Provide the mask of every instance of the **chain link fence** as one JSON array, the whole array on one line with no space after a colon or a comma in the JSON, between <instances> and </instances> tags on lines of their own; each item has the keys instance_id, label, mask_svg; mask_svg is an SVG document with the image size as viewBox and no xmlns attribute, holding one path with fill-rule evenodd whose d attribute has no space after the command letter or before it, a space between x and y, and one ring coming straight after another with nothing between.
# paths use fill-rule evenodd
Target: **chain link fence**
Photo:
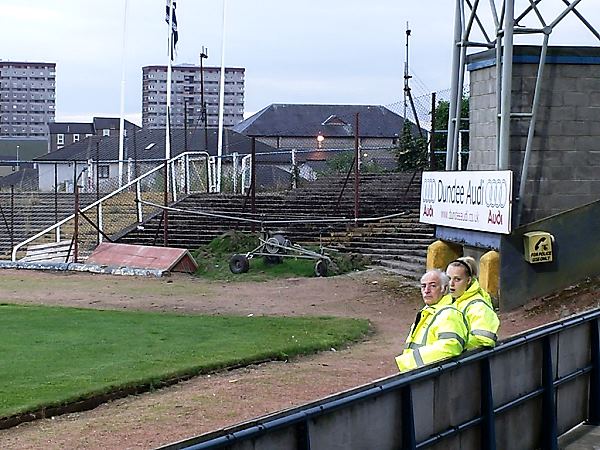
<instances>
[{"instance_id":1,"label":"chain link fence","mask_svg":"<svg viewBox=\"0 0 600 450\"><path fill-rule=\"evenodd\" d=\"M451 89L429 93L425 93L421 90L415 95L411 94L412 99L403 100L385 106L390 110L416 124L428 132L428 141L429 163L428 168L434 170L444 170L445 166L447 144L448 112L450 103ZM459 170L466 169L469 154L468 109L469 90L467 85L462 94L463 101L461 105L461 125L458 137L460 153L459 164Z\"/></svg>"},{"instance_id":2,"label":"chain link fence","mask_svg":"<svg viewBox=\"0 0 600 450\"><path fill-rule=\"evenodd\" d=\"M160 214L162 205L170 204L193 192L244 194L251 192L274 192L303 187L325 176L348 176L355 168L357 154L360 173L394 172L400 168L402 129L396 139L361 138L357 143L350 133L337 137L278 138L276 142L263 142L276 147L277 151L257 152L253 160L250 154L228 154L219 158L203 153L187 153L180 155L169 163L166 175L164 160L87 161L16 161L16 169L0 178L0 257L10 257L12 248L20 242L73 214L76 209L83 212L51 229L20 247L19 257L25 256L25 245L73 239L77 227L79 252L83 255L103 240L116 238L152 216ZM429 169L442 169L445 165L448 112L450 89L430 94L411 95L407 100L389 104L387 108L419 126L423 132L427 146ZM468 130L459 132L461 154L460 167L465 169L468 156ZM468 115L468 100L465 104Z\"/></svg>"},{"instance_id":3,"label":"chain link fence","mask_svg":"<svg viewBox=\"0 0 600 450\"><path fill-rule=\"evenodd\" d=\"M162 212L161 205L170 204L185 196L195 192L207 192L211 185L207 154L185 153L167 163L156 160L140 161L136 164L123 161L121 178L119 178L119 161L85 161L57 162L38 164L37 182L23 180L22 184L2 188L0 198L0 257L19 259L27 256L27 247L67 241L73 242L67 258L85 257L103 240L114 240L143 221ZM144 171L143 175L135 178L135 174Z\"/></svg>"}]
</instances>

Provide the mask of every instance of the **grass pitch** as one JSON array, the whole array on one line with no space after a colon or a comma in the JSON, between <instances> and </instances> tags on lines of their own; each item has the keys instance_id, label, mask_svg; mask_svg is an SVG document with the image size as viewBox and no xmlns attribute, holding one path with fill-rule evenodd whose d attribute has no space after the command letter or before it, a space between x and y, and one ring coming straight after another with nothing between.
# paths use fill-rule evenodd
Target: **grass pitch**
<instances>
[{"instance_id":1,"label":"grass pitch","mask_svg":"<svg viewBox=\"0 0 600 450\"><path fill-rule=\"evenodd\" d=\"M368 332L369 325L366 320L319 317L259 317L180 315L164 313L109 311L37 306L21 306L5 304L0 306L0 418L12 415L70 403L124 388L147 385L157 385L166 380L269 359L286 359L295 355L311 353L339 346L359 339Z\"/></svg>"}]
</instances>

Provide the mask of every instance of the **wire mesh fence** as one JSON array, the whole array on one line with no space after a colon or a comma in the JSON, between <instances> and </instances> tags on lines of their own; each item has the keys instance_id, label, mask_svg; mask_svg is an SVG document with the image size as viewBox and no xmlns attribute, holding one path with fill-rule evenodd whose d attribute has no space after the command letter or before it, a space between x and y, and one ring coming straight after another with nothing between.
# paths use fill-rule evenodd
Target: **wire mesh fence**
<instances>
[{"instance_id":1,"label":"wire mesh fence","mask_svg":"<svg viewBox=\"0 0 600 450\"><path fill-rule=\"evenodd\" d=\"M448 89L427 93L421 88L416 95L411 91L407 99L386 105L387 108L427 131L427 140L429 156L427 169L438 170L443 170L445 166L448 132L448 114L452 90ZM468 161L469 147L468 120L468 105L469 89L466 85L462 93L461 112L461 126L457 139L460 152L459 165L459 170L465 169Z\"/></svg>"},{"instance_id":2,"label":"wire mesh fence","mask_svg":"<svg viewBox=\"0 0 600 450\"><path fill-rule=\"evenodd\" d=\"M170 204L193 192L244 194L251 192L274 192L306 186L325 176L348 176L357 166L360 173L378 173L398 171L402 166L403 129L395 137L381 138L365 137L355 140L350 125L343 125L350 128L338 136L294 138L278 138L276 143L265 139L264 143L276 147L275 151L255 153L254 158L249 154L227 154L220 157L210 156L206 153L185 153L175 158L165 167L165 160L107 160L18 162L17 171L0 179L0 257L10 257L12 248L42 230L46 232L18 248L19 257L26 255L26 244L72 240L77 233L77 249L83 256L103 240L116 238L151 217L162 213L161 205ZM428 169L443 168L445 164L447 133L447 122L450 90L429 94L415 95L410 100L389 104L387 108L419 126L423 133L428 153ZM459 135L462 153L460 167L465 167L468 156L468 132L462 131ZM76 209L80 212L66 221Z\"/></svg>"},{"instance_id":3,"label":"wire mesh fence","mask_svg":"<svg viewBox=\"0 0 600 450\"><path fill-rule=\"evenodd\" d=\"M191 193L208 191L211 185L207 154L186 153L168 161L140 161L137 168L130 162L123 167L122 177L110 177L111 173L118 173L113 166L118 166L118 161L57 162L40 165L37 187L27 183L16 186L12 184L6 192L0 193L0 252L3 257L16 259L27 258L27 246L37 246L69 240L75 242L67 257L74 258L87 255L103 240L113 240L145 220L161 212L160 205L170 204ZM137 170L146 172L141 176L133 178Z\"/></svg>"}]
</instances>

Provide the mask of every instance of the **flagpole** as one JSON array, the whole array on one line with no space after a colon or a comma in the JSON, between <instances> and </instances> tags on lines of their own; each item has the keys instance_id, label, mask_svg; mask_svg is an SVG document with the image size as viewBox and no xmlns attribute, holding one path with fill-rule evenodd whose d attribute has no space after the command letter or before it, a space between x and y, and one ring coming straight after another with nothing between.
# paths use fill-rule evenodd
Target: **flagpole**
<instances>
[{"instance_id":1,"label":"flagpole","mask_svg":"<svg viewBox=\"0 0 600 450\"><path fill-rule=\"evenodd\" d=\"M223 142L223 128L224 106L225 67L225 42L226 20L226 0L223 0L222 25L222 38L221 59L220 78L219 101L218 132L217 163L217 192L221 192L221 162Z\"/></svg>"},{"instance_id":2,"label":"flagpole","mask_svg":"<svg viewBox=\"0 0 600 450\"><path fill-rule=\"evenodd\" d=\"M121 81L120 104L120 115L119 128L120 132L119 137L118 170L119 182L119 187L122 187L123 177L124 144L124 121L125 87L125 63L126 41L127 4L129 1L125 0L123 24L123 41L121 63Z\"/></svg>"},{"instance_id":3,"label":"flagpole","mask_svg":"<svg viewBox=\"0 0 600 450\"><path fill-rule=\"evenodd\" d=\"M170 7L169 9L168 44L168 53L167 51L168 58L166 91L166 116L165 139L165 160L169 160L171 156L170 139L170 125L171 93L172 63L172 39L173 17L174 13L173 6L173 0L169 0Z\"/></svg>"}]
</instances>

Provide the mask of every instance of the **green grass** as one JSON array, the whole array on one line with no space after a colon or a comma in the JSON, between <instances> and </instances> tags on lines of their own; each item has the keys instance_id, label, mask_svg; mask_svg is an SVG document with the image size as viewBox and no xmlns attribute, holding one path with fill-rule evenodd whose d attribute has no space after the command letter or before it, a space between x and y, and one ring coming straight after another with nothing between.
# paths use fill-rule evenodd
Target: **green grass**
<instances>
[{"instance_id":1,"label":"green grass","mask_svg":"<svg viewBox=\"0 0 600 450\"><path fill-rule=\"evenodd\" d=\"M366 320L319 317L293 317L185 316L162 313L87 310L83 309L9 305L0 305L0 417L56 406L123 388L147 385L158 385L161 381L269 359L285 359L296 355L311 353L360 339L370 329Z\"/></svg>"},{"instance_id":2,"label":"green grass","mask_svg":"<svg viewBox=\"0 0 600 450\"><path fill-rule=\"evenodd\" d=\"M191 254L199 265L196 275L203 278L214 280L241 281L264 281L278 278L301 277L315 277L315 266L316 260L297 258L293 257L293 253L283 258L282 263L278 264L270 264L265 262L263 257L257 256L250 260L250 268L247 273L233 274L229 268L229 260L233 254L244 254L257 248L259 244L258 234L254 234L235 232L228 232L212 240L209 244L202 246ZM355 254L333 253L329 255L335 264L329 268L329 273L333 275L362 269L369 263L367 259ZM313 247L308 249L318 253L318 249Z\"/></svg>"},{"instance_id":3,"label":"green grass","mask_svg":"<svg viewBox=\"0 0 600 450\"><path fill-rule=\"evenodd\" d=\"M199 276L211 280L244 281L265 281L278 278L301 277L310 277L314 276L314 269L315 261L303 259L288 258L284 258L281 264L267 264L262 257L257 257L250 259L250 268L248 272L239 274L232 273L229 268L229 257L232 255L224 255L220 257L205 257L199 267L196 273Z\"/></svg>"}]
</instances>

